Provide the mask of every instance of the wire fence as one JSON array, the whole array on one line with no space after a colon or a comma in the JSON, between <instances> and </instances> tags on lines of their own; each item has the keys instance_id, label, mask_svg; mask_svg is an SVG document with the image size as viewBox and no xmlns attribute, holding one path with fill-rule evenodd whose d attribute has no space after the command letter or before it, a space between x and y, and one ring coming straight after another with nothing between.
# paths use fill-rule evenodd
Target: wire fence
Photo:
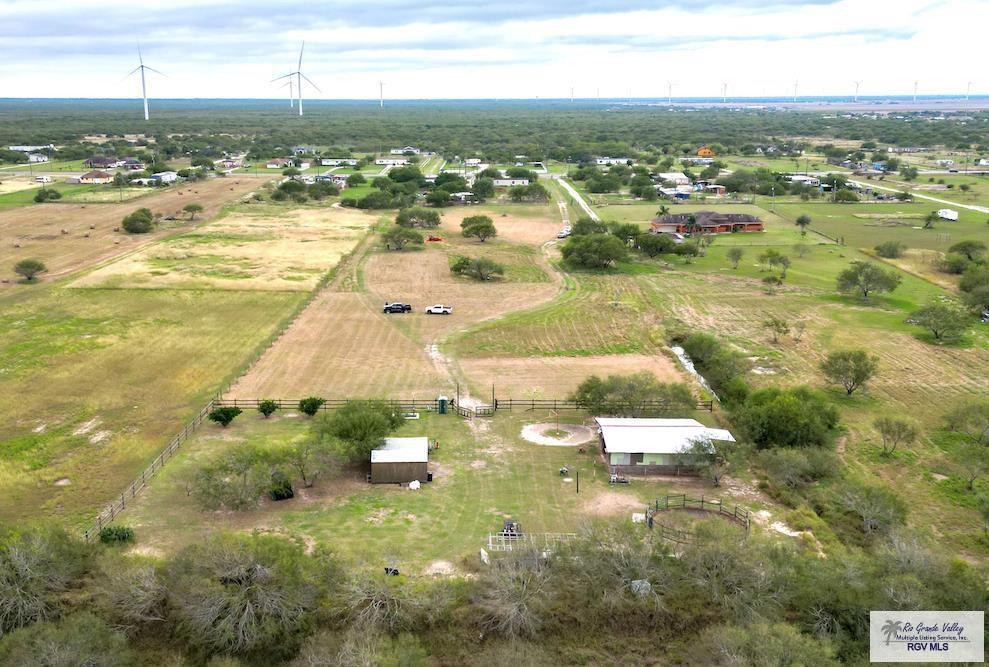
<instances>
[{"instance_id":1,"label":"wire fence","mask_svg":"<svg viewBox=\"0 0 989 667\"><path fill-rule=\"evenodd\" d=\"M698 498L692 498L682 494L677 495L668 495L661 499L656 499L653 505L649 509L649 515L652 516L660 512L671 510L691 510L717 513L738 523L748 530L750 525L750 511L737 505L728 507L719 499L712 499L702 496Z\"/></svg>"},{"instance_id":2,"label":"wire fence","mask_svg":"<svg viewBox=\"0 0 989 667\"><path fill-rule=\"evenodd\" d=\"M565 399L517 399L509 398L505 399L495 398L493 406L494 410L511 410L515 409L536 410L583 410L587 407L576 401ZM679 409L681 405L663 401L641 401L630 407L642 413L653 413ZM698 400L694 409L706 411L713 411L713 400Z\"/></svg>"}]
</instances>

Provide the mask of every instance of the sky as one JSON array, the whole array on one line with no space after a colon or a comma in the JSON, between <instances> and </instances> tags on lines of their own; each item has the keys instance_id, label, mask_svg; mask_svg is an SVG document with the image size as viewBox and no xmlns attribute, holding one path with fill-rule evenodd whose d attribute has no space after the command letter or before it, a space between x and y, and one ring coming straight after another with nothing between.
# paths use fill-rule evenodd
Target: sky
<instances>
[{"instance_id":1,"label":"sky","mask_svg":"<svg viewBox=\"0 0 989 667\"><path fill-rule=\"evenodd\" d=\"M147 73L150 98L270 98L289 95L270 80L295 69L302 41L306 42L302 70L320 89L305 85L305 98L374 99L383 80L385 99L470 98L567 98L573 89L576 98L648 97L683 96L720 96L724 82L729 97L783 96L798 95L851 95L858 80L862 95L912 94L915 80L920 95L964 93L970 81L972 93L989 93L982 34L989 12L987 0L712 0L644 1L568 0L507 2L408 0L152 0L98 4L64 0L0 0L0 97L139 97L140 80L127 74L138 65L138 41L146 64L165 74Z\"/></svg>"}]
</instances>

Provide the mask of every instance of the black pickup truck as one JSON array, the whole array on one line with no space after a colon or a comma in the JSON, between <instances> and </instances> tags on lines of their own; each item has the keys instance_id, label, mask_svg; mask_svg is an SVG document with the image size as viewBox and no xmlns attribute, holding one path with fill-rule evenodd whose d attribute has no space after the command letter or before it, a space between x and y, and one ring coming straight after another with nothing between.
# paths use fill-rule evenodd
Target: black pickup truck
<instances>
[{"instance_id":1,"label":"black pickup truck","mask_svg":"<svg viewBox=\"0 0 989 667\"><path fill-rule=\"evenodd\" d=\"M383 313L409 313L413 310L411 304L406 304L398 302L387 303L386 301L383 308Z\"/></svg>"}]
</instances>

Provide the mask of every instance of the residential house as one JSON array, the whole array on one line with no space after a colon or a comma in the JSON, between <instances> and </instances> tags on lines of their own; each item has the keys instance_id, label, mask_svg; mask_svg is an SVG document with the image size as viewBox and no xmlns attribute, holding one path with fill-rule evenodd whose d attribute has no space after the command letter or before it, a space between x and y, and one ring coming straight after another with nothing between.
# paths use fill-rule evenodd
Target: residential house
<instances>
[{"instance_id":1,"label":"residential house","mask_svg":"<svg viewBox=\"0 0 989 667\"><path fill-rule=\"evenodd\" d=\"M452 203L463 204L472 204L477 203L477 196L472 192L457 192L450 195Z\"/></svg>"},{"instance_id":2,"label":"residential house","mask_svg":"<svg viewBox=\"0 0 989 667\"><path fill-rule=\"evenodd\" d=\"M317 147L313 146L299 145L301 146L296 146L291 149L294 155L310 155L314 154L318 151Z\"/></svg>"},{"instance_id":3,"label":"residential house","mask_svg":"<svg viewBox=\"0 0 989 667\"><path fill-rule=\"evenodd\" d=\"M525 178L498 178L493 180L494 187L503 187L524 186L529 185L529 179Z\"/></svg>"},{"instance_id":4,"label":"residential house","mask_svg":"<svg viewBox=\"0 0 989 667\"><path fill-rule=\"evenodd\" d=\"M294 161L290 158L274 158L268 160L266 164L266 168L271 169L283 169L289 167L294 166Z\"/></svg>"},{"instance_id":5,"label":"residential house","mask_svg":"<svg viewBox=\"0 0 989 667\"><path fill-rule=\"evenodd\" d=\"M616 158L608 157L595 157L595 163L602 166L609 165L628 165L632 163L632 160L626 157L620 157Z\"/></svg>"},{"instance_id":6,"label":"residential house","mask_svg":"<svg viewBox=\"0 0 989 667\"><path fill-rule=\"evenodd\" d=\"M16 145L8 146L8 150L19 152L29 153L48 150L52 150L56 147L52 144L46 145Z\"/></svg>"},{"instance_id":7,"label":"residential house","mask_svg":"<svg viewBox=\"0 0 989 667\"><path fill-rule=\"evenodd\" d=\"M703 158L713 158L716 154L713 149L708 146L703 146L697 150L697 156Z\"/></svg>"},{"instance_id":8,"label":"residential house","mask_svg":"<svg viewBox=\"0 0 989 667\"><path fill-rule=\"evenodd\" d=\"M696 165L707 166L713 164L715 158L711 157L693 157L689 156L681 159L681 162L686 162L690 164Z\"/></svg>"},{"instance_id":9,"label":"residential house","mask_svg":"<svg viewBox=\"0 0 989 667\"><path fill-rule=\"evenodd\" d=\"M49 162L49 158L47 155L39 153L31 153L27 155L29 163L42 163Z\"/></svg>"},{"instance_id":10,"label":"residential house","mask_svg":"<svg viewBox=\"0 0 989 667\"><path fill-rule=\"evenodd\" d=\"M654 234L662 234L677 233L682 234L692 232L691 226L695 224L700 233L705 234L736 233L743 232L760 232L764 230L764 225L758 217L749 214L731 213L725 213L710 211L698 211L694 213L680 213L663 215L654 219L651 223L650 232ZM691 216L695 220L691 223Z\"/></svg>"},{"instance_id":11,"label":"residential house","mask_svg":"<svg viewBox=\"0 0 989 667\"><path fill-rule=\"evenodd\" d=\"M989 158L979 158L976 163L977 166L989 166Z\"/></svg>"},{"instance_id":12,"label":"residential house","mask_svg":"<svg viewBox=\"0 0 989 667\"><path fill-rule=\"evenodd\" d=\"M703 186L703 190L705 193L710 194L717 196L724 196L726 193L726 188L724 185L716 184L707 184Z\"/></svg>"},{"instance_id":13,"label":"residential house","mask_svg":"<svg viewBox=\"0 0 989 667\"><path fill-rule=\"evenodd\" d=\"M479 166L483 161L479 158L466 158L463 163L467 166Z\"/></svg>"},{"instance_id":14,"label":"residential house","mask_svg":"<svg viewBox=\"0 0 989 667\"><path fill-rule=\"evenodd\" d=\"M955 163L955 161L951 159L937 159L936 162L937 166L944 168L952 167Z\"/></svg>"},{"instance_id":15,"label":"residential house","mask_svg":"<svg viewBox=\"0 0 989 667\"><path fill-rule=\"evenodd\" d=\"M786 179L792 183L797 184L805 185L809 187L820 187L820 179L814 176L799 174L786 175Z\"/></svg>"},{"instance_id":16,"label":"residential house","mask_svg":"<svg viewBox=\"0 0 989 667\"><path fill-rule=\"evenodd\" d=\"M390 150L390 154L395 155L418 155L421 153L421 149L411 146L407 146L402 148L392 149Z\"/></svg>"},{"instance_id":17,"label":"residential house","mask_svg":"<svg viewBox=\"0 0 989 667\"><path fill-rule=\"evenodd\" d=\"M633 474L651 474L689 471L699 455L689 452L696 442L709 448L712 441L734 442L735 438L728 430L708 427L693 419L617 418L597 417L595 421L599 428L600 445L606 464L612 473Z\"/></svg>"},{"instance_id":18,"label":"residential house","mask_svg":"<svg viewBox=\"0 0 989 667\"><path fill-rule=\"evenodd\" d=\"M37 183L43 184L52 183L53 181L51 176L44 175L42 176L36 176L34 180Z\"/></svg>"},{"instance_id":19,"label":"residential house","mask_svg":"<svg viewBox=\"0 0 989 667\"><path fill-rule=\"evenodd\" d=\"M115 168L117 163L117 158L113 157L103 156L96 155L98 156L93 156L84 161L84 166L94 169L104 169Z\"/></svg>"},{"instance_id":20,"label":"residential house","mask_svg":"<svg viewBox=\"0 0 989 667\"><path fill-rule=\"evenodd\" d=\"M145 164L133 157L127 157L118 163L119 166L130 171L140 171L145 169Z\"/></svg>"},{"instance_id":21,"label":"residential house","mask_svg":"<svg viewBox=\"0 0 989 667\"><path fill-rule=\"evenodd\" d=\"M676 186L685 185L691 185L691 179L681 172L664 172L657 174L657 181L664 184L668 182Z\"/></svg>"},{"instance_id":22,"label":"residential house","mask_svg":"<svg viewBox=\"0 0 989 667\"><path fill-rule=\"evenodd\" d=\"M382 446L370 452L371 484L388 483L405 484L415 481L424 482L428 481L428 457L429 443L427 437L391 437L385 439Z\"/></svg>"},{"instance_id":23,"label":"residential house","mask_svg":"<svg viewBox=\"0 0 989 667\"><path fill-rule=\"evenodd\" d=\"M358 163L358 158L321 158L321 166L356 166Z\"/></svg>"},{"instance_id":24,"label":"residential house","mask_svg":"<svg viewBox=\"0 0 989 667\"><path fill-rule=\"evenodd\" d=\"M655 187L657 192L661 196L673 200L685 200L690 199L690 189L680 189L683 188L689 188L689 186L667 187L660 185Z\"/></svg>"},{"instance_id":25,"label":"residential house","mask_svg":"<svg viewBox=\"0 0 989 667\"><path fill-rule=\"evenodd\" d=\"M101 171L91 171L79 177L79 183L84 184L108 184L113 182L114 176L109 173Z\"/></svg>"},{"instance_id":26,"label":"residential house","mask_svg":"<svg viewBox=\"0 0 989 667\"><path fill-rule=\"evenodd\" d=\"M945 208L937 210L937 214L940 219L952 221L958 221L959 217L958 211L951 209Z\"/></svg>"},{"instance_id":27,"label":"residential house","mask_svg":"<svg viewBox=\"0 0 989 667\"><path fill-rule=\"evenodd\" d=\"M224 158L217 163L220 168L223 169L228 170L240 168L243 164L242 158Z\"/></svg>"},{"instance_id":28,"label":"residential house","mask_svg":"<svg viewBox=\"0 0 989 667\"><path fill-rule=\"evenodd\" d=\"M376 165L387 166L398 166L410 164L408 158L402 158L378 158L374 161Z\"/></svg>"},{"instance_id":29,"label":"residential house","mask_svg":"<svg viewBox=\"0 0 989 667\"><path fill-rule=\"evenodd\" d=\"M162 184L167 185L176 182L178 178L177 172L171 171L166 171L153 174L152 179L157 181Z\"/></svg>"}]
</instances>

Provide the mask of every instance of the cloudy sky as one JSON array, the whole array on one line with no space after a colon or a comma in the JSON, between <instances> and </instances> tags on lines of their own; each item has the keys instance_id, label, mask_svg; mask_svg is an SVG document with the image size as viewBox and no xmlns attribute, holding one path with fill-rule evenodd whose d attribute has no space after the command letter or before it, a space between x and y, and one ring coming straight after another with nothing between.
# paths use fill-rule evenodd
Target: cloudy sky
<instances>
[{"instance_id":1,"label":"cloudy sky","mask_svg":"<svg viewBox=\"0 0 989 667\"><path fill-rule=\"evenodd\" d=\"M791 95L796 80L803 95L850 94L859 79L862 94L909 94L916 79L921 94L962 93L971 80L973 92L989 92L982 33L989 11L987 0L712 0L644 1L568 0L507 2L407 0L149 0L97 3L62 0L0 0L0 97L128 97L140 94L138 77L124 78L137 64L138 39L147 63L168 76L148 75L151 97L275 97L283 93L269 80L293 69L302 41L307 42L303 70L322 90L308 90L306 97L366 99L377 96L379 79L390 98L500 98L567 97L572 85L577 97L663 97L671 80L674 96L717 96L727 80L729 96Z\"/></svg>"}]
</instances>

